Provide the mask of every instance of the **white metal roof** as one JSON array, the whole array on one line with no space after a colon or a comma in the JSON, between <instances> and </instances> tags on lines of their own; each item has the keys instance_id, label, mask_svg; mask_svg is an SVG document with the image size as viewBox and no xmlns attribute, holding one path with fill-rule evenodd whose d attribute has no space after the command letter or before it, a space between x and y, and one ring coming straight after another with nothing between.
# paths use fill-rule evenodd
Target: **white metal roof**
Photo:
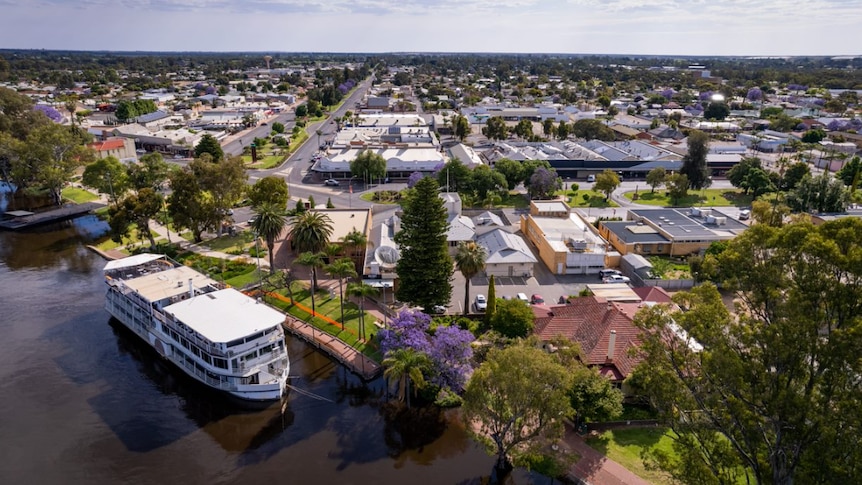
<instances>
[{"instance_id":1,"label":"white metal roof","mask_svg":"<svg viewBox=\"0 0 862 485\"><path fill-rule=\"evenodd\" d=\"M140 265L164 257L164 255L144 253L131 256L120 259L109 261L103 268L105 271Z\"/></svg>"},{"instance_id":2,"label":"white metal roof","mask_svg":"<svg viewBox=\"0 0 862 485\"><path fill-rule=\"evenodd\" d=\"M285 319L284 314L243 294L235 289L230 288L209 293L176 303L165 308L166 313L171 314L177 319L210 341L216 343L226 343L281 324Z\"/></svg>"}]
</instances>

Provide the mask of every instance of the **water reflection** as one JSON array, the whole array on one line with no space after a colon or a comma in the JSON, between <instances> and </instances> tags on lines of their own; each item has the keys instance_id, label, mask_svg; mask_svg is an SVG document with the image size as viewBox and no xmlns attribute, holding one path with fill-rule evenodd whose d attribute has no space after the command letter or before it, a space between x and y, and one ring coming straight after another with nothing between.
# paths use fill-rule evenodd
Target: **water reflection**
<instances>
[{"instance_id":1,"label":"water reflection","mask_svg":"<svg viewBox=\"0 0 862 485\"><path fill-rule=\"evenodd\" d=\"M94 215L87 215L73 219L39 226L27 230L4 233L4 244L0 245L0 258L11 270L34 269L55 269L59 267L83 273L91 272L93 265L105 264L102 260L93 257L85 245L94 243L108 231L108 224Z\"/></svg>"}]
</instances>

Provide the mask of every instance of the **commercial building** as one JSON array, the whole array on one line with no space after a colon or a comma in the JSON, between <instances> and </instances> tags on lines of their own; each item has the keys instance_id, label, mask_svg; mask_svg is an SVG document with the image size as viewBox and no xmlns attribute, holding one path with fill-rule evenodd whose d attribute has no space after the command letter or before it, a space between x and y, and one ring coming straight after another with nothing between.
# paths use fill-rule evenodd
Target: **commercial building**
<instances>
[{"instance_id":1,"label":"commercial building","mask_svg":"<svg viewBox=\"0 0 862 485\"><path fill-rule=\"evenodd\" d=\"M606 266L607 244L591 224L561 201L531 201L529 215L521 215L521 230L531 244L537 248L541 260L553 274L596 274Z\"/></svg>"},{"instance_id":2,"label":"commercial building","mask_svg":"<svg viewBox=\"0 0 862 485\"><path fill-rule=\"evenodd\" d=\"M602 221L599 226L599 233L622 255L633 253L647 256L654 255L683 256L701 252L714 242L732 239L746 230L748 226L713 208L695 208L686 209L640 209L628 210L627 221Z\"/></svg>"}]
</instances>

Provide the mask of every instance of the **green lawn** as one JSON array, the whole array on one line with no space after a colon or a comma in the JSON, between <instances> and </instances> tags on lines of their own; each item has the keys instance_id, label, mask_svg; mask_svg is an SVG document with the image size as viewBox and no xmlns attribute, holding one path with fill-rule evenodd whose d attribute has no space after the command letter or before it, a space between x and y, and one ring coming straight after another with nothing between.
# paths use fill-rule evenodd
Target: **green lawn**
<instances>
[{"instance_id":1,"label":"green lawn","mask_svg":"<svg viewBox=\"0 0 862 485\"><path fill-rule=\"evenodd\" d=\"M684 197L675 204L666 196L667 192L663 190L659 190L653 193L646 191L638 192L638 197L635 202L639 204L659 206L671 206L676 207L699 206L715 207L724 206L746 206L750 205L752 199L751 195L744 195L741 190L729 189L707 189L699 191L690 191L688 196ZM628 199L634 201L635 192L627 192L622 195Z\"/></svg>"},{"instance_id":2,"label":"green lawn","mask_svg":"<svg viewBox=\"0 0 862 485\"><path fill-rule=\"evenodd\" d=\"M99 196L83 189L75 187L67 187L61 190L62 197L75 203L84 203L93 201L98 199Z\"/></svg>"},{"instance_id":3,"label":"green lawn","mask_svg":"<svg viewBox=\"0 0 862 485\"><path fill-rule=\"evenodd\" d=\"M363 353L378 361L382 358L375 344L358 341L360 311L357 305L347 300L345 294L344 315L344 330L322 319L316 318L310 321L310 314L296 306L291 306L285 302L272 298L268 302L286 311L292 315L304 321L312 323L316 327L339 338ZM315 311L339 323L341 317L340 310L338 288L334 287L334 297L330 298L329 292L324 289L317 292L315 299ZM293 290L293 295L297 302L311 309L311 291L303 282L294 282L292 286ZM378 332L379 328L372 323L376 320L373 316L366 313L366 332L369 337ZM276 292L288 297L287 289L281 289Z\"/></svg>"},{"instance_id":4,"label":"green lawn","mask_svg":"<svg viewBox=\"0 0 862 485\"><path fill-rule=\"evenodd\" d=\"M233 250L241 252L250 247L254 247L254 240L249 231L245 231L234 236L224 234L220 237L208 240L202 244L215 251L226 252Z\"/></svg>"},{"instance_id":5,"label":"green lawn","mask_svg":"<svg viewBox=\"0 0 862 485\"><path fill-rule=\"evenodd\" d=\"M672 445L673 441L670 429L659 427L650 427L648 428L631 428L606 431L597 437L591 437L587 439L587 444L623 466L635 474L652 483L665 485L673 483L669 475L663 472L647 470L640 455L646 450L656 448L664 451L673 456L674 452Z\"/></svg>"},{"instance_id":6,"label":"green lawn","mask_svg":"<svg viewBox=\"0 0 862 485\"><path fill-rule=\"evenodd\" d=\"M556 195L562 196L568 205L572 207L586 207L607 208L618 207L620 206L611 200L606 200L604 194L599 192L587 190L580 190L573 194L569 191L560 190L556 192ZM588 196L585 200L584 196Z\"/></svg>"},{"instance_id":7,"label":"green lawn","mask_svg":"<svg viewBox=\"0 0 862 485\"><path fill-rule=\"evenodd\" d=\"M505 207L510 207L522 209L529 208L529 199L525 194L515 191L511 191L506 193L499 204L495 204L496 208ZM474 208L484 208L480 205ZM481 201L476 201L480 204L481 204Z\"/></svg>"},{"instance_id":8,"label":"green lawn","mask_svg":"<svg viewBox=\"0 0 862 485\"><path fill-rule=\"evenodd\" d=\"M248 168L261 169L269 169L277 166L284 161L286 157L286 153L273 154L269 154L262 157L259 156L257 163L252 163L252 159L250 155L242 155L243 162L249 166Z\"/></svg>"}]
</instances>

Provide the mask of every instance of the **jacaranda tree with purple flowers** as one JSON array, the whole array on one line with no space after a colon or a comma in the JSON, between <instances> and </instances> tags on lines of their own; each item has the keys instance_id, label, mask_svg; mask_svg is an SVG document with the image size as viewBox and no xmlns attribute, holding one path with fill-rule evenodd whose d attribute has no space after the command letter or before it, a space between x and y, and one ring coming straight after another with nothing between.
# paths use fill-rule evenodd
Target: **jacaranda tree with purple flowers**
<instances>
[{"instance_id":1,"label":"jacaranda tree with purple flowers","mask_svg":"<svg viewBox=\"0 0 862 485\"><path fill-rule=\"evenodd\" d=\"M407 187L412 189L414 185L425 176L420 172L413 172L409 177L407 183Z\"/></svg>"},{"instance_id":2,"label":"jacaranda tree with purple flowers","mask_svg":"<svg viewBox=\"0 0 862 485\"><path fill-rule=\"evenodd\" d=\"M746 98L750 101L759 101L763 99L763 94L762 90L758 87L754 87L749 89L747 93Z\"/></svg>"},{"instance_id":3,"label":"jacaranda tree with purple flowers","mask_svg":"<svg viewBox=\"0 0 862 485\"><path fill-rule=\"evenodd\" d=\"M61 122L63 118L63 115L59 113L56 109L50 106L46 105L35 105L33 109L39 111L43 113L50 119L54 122L57 123Z\"/></svg>"},{"instance_id":4,"label":"jacaranda tree with purple flowers","mask_svg":"<svg viewBox=\"0 0 862 485\"><path fill-rule=\"evenodd\" d=\"M423 312L406 310L401 312L392 321L389 328L379 332L381 350L385 357L399 350L408 349L427 355L432 363L430 371L432 375L428 376L428 381L442 388L448 388L460 392L471 369L472 348L470 344L475 338L471 332L452 326L440 326L434 332L430 331L431 317Z\"/></svg>"},{"instance_id":5,"label":"jacaranda tree with purple flowers","mask_svg":"<svg viewBox=\"0 0 862 485\"><path fill-rule=\"evenodd\" d=\"M470 331L453 326L442 326L437 328L429 342L429 355L432 361L435 374L429 381L443 388L448 388L460 392L463 388L467 376L471 370L472 348L471 343L476 339Z\"/></svg>"}]
</instances>

